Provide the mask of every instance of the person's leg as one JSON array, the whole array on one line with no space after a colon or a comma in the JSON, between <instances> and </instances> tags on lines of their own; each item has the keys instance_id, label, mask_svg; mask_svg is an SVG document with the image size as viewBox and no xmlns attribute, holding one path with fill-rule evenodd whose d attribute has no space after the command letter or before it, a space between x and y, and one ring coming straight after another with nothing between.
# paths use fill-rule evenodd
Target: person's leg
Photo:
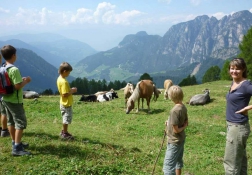
<instances>
[{"instance_id":1,"label":"person's leg","mask_svg":"<svg viewBox=\"0 0 252 175\"><path fill-rule=\"evenodd\" d=\"M223 162L225 170L225 175L240 175L241 171L247 172L247 168L246 164L242 165L246 151L245 152L247 139L248 137L250 132L250 128L246 126L242 125L235 125L228 123L227 124L227 128L226 145L224 158L224 162Z\"/></svg>"},{"instance_id":2,"label":"person's leg","mask_svg":"<svg viewBox=\"0 0 252 175\"><path fill-rule=\"evenodd\" d=\"M176 175L181 175L182 171L181 169L176 169Z\"/></svg>"},{"instance_id":3,"label":"person's leg","mask_svg":"<svg viewBox=\"0 0 252 175\"><path fill-rule=\"evenodd\" d=\"M68 132L68 125L71 124L72 118L72 107L65 107L61 105L60 108L63 122L61 134L60 133L61 138L66 139L74 139L72 135Z\"/></svg>"},{"instance_id":4,"label":"person's leg","mask_svg":"<svg viewBox=\"0 0 252 175\"><path fill-rule=\"evenodd\" d=\"M60 108L62 116L63 124L63 129L62 127L63 133L68 133L68 125L71 124L72 120L72 112L73 114L72 109L72 107L65 107L61 105Z\"/></svg>"},{"instance_id":5,"label":"person's leg","mask_svg":"<svg viewBox=\"0 0 252 175\"><path fill-rule=\"evenodd\" d=\"M63 122L63 132L66 133L68 132L68 124L64 124Z\"/></svg>"},{"instance_id":6,"label":"person's leg","mask_svg":"<svg viewBox=\"0 0 252 175\"><path fill-rule=\"evenodd\" d=\"M10 135L10 134L7 127L7 119L6 115L1 115L2 128L1 133L1 137L6 137Z\"/></svg>"},{"instance_id":7,"label":"person's leg","mask_svg":"<svg viewBox=\"0 0 252 175\"><path fill-rule=\"evenodd\" d=\"M177 146L177 154L178 154L176 166L176 175L180 175L182 174L183 162L184 147L185 141L184 141L178 145Z\"/></svg>"},{"instance_id":8,"label":"person's leg","mask_svg":"<svg viewBox=\"0 0 252 175\"><path fill-rule=\"evenodd\" d=\"M5 115L1 115L2 131L3 130L7 129L7 117Z\"/></svg>"},{"instance_id":9,"label":"person's leg","mask_svg":"<svg viewBox=\"0 0 252 175\"><path fill-rule=\"evenodd\" d=\"M8 127L11 137L12 140L15 141L15 127L11 125L8 126Z\"/></svg>"},{"instance_id":10,"label":"person's leg","mask_svg":"<svg viewBox=\"0 0 252 175\"><path fill-rule=\"evenodd\" d=\"M248 138L250 133L250 124L248 123L249 124L242 125L240 128L240 130L242 135L241 139L242 137L242 142L241 140L243 147L242 146L243 150L243 156L241 164L241 168L240 175L247 175L248 173L247 174L248 168L248 162L246 149L247 141Z\"/></svg>"},{"instance_id":11,"label":"person's leg","mask_svg":"<svg viewBox=\"0 0 252 175\"><path fill-rule=\"evenodd\" d=\"M165 155L163 169L164 175L175 175L175 169L177 161L177 155L178 157L177 150L177 146L174 144L169 144L168 142L166 153Z\"/></svg>"},{"instance_id":12,"label":"person's leg","mask_svg":"<svg viewBox=\"0 0 252 175\"><path fill-rule=\"evenodd\" d=\"M15 132L15 144L20 144L21 143L21 139L23 134L23 129L16 129Z\"/></svg>"}]
</instances>

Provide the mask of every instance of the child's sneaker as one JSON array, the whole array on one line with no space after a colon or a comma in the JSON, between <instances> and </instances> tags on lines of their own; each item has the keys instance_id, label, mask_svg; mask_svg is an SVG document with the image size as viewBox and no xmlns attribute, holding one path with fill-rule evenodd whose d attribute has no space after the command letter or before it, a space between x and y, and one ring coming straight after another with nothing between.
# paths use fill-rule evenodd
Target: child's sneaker
<instances>
[{"instance_id":1,"label":"child's sneaker","mask_svg":"<svg viewBox=\"0 0 252 175\"><path fill-rule=\"evenodd\" d=\"M17 156L30 155L31 153L27 151L25 151L22 144L18 144L20 145L14 145L12 149L12 154L13 156Z\"/></svg>"},{"instance_id":2,"label":"child's sneaker","mask_svg":"<svg viewBox=\"0 0 252 175\"><path fill-rule=\"evenodd\" d=\"M10 136L10 134L8 130L8 129L4 130L1 130L1 137L5 137Z\"/></svg>"},{"instance_id":3,"label":"child's sneaker","mask_svg":"<svg viewBox=\"0 0 252 175\"><path fill-rule=\"evenodd\" d=\"M21 142L20 144L22 145L24 149L25 149L29 148L29 144L27 143ZM16 142L12 142L12 147L14 147L15 143Z\"/></svg>"},{"instance_id":4,"label":"child's sneaker","mask_svg":"<svg viewBox=\"0 0 252 175\"><path fill-rule=\"evenodd\" d=\"M64 139L73 140L74 138L71 134L67 132L65 134L62 130L61 134L61 138Z\"/></svg>"}]
</instances>

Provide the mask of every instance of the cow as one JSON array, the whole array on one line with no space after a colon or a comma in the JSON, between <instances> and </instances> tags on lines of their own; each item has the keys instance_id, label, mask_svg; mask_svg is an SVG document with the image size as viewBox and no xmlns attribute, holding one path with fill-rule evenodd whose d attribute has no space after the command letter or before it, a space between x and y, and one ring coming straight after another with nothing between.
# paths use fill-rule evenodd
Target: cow
<instances>
[{"instance_id":1,"label":"cow","mask_svg":"<svg viewBox=\"0 0 252 175\"><path fill-rule=\"evenodd\" d=\"M79 101L92 102L97 102L97 96L93 94L86 96L82 95Z\"/></svg>"},{"instance_id":2,"label":"cow","mask_svg":"<svg viewBox=\"0 0 252 175\"><path fill-rule=\"evenodd\" d=\"M31 99L34 98L39 98L39 94L37 92L33 91L23 91L23 98Z\"/></svg>"},{"instance_id":3,"label":"cow","mask_svg":"<svg viewBox=\"0 0 252 175\"><path fill-rule=\"evenodd\" d=\"M97 101L99 102L103 102L112 100L112 95L110 94L101 94L97 96Z\"/></svg>"},{"instance_id":4,"label":"cow","mask_svg":"<svg viewBox=\"0 0 252 175\"><path fill-rule=\"evenodd\" d=\"M173 84L172 80L168 79L167 78L164 82L164 98L165 100L169 99L168 95L168 91L169 89Z\"/></svg>"},{"instance_id":5,"label":"cow","mask_svg":"<svg viewBox=\"0 0 252 175\"><path fill-rule=\"evenodd\" d=\"M112 91L114 92L110 91L105 94L108 95L109 95L113 98L111 99L119 98L118 94L116 93L118 92Z\"/></svg>"},{"instance_id":6,"label":"cow","mask_svg":"<svg viewBox=\"0 0 252 175\"><path fill-rule=\"evenodd\" d=\"M95 95L98 97L98 95L101 95L102 93L102 95L108 92L109 91L99 91L94 94Z\"/></svg>"},{"instance_id":7,"label":"cow","mask_svg":"<svg viewBox=\"0 0 252 175\"><path fill-rule=\"evenodd\" d=\"M128 98L132 95L132 94L134 90L134 85L130 83L126 83L128 84L123 88L124 92L125 102L125 108L126 106Z\"/></svg>"},{"instance_id":8,"label":"cow","mask_svg":"<svg viewBox=\"0 0 252 175\"><path fill-rule=\"evenodd\" d=\"M195 95L190 99L189 104L190 105L202 105L206 104L210 102L210 91L209 89L205 89L203 92L205 93L203 94L199 94Z\"/></svg>"},{"instance_id":9,"label":"cow","mask_svg":"<svg viewBox=\"0 0 252 175\"><path fill-rule=\"evenodd\" d=\"M147 102L148 110L148 114L150 111L150 102L152 95L154 91L155 86L153 86L153 82L150 80L142 80L138 82L135 89L134 90L132 94L129 98L127 102L126 114L130 114L129 113L133 108L134 110L135 102L135 101L139 101L138 102L136 113L137 111L138 113L139 107L140 98L145 98Z\"/></svg>"}]
</instances>

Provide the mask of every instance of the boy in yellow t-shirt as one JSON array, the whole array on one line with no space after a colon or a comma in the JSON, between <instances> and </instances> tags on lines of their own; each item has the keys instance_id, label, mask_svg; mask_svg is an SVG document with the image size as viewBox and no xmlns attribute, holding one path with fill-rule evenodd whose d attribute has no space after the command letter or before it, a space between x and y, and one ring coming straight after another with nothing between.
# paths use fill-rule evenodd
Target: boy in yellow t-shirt
<instances>
[{"instance_id":1,"label":"boy in yellow t-shirt","mask_svg":"<svg viewBox=\"0 0 252 175\"><path fill-rule=\"evenodd\" d=\"M66 76L67 78L72 70L72 66L69 63L65 62L63 62L60 66L58 72L60 74L57 80L57 84L58 90L60 94L60 109L63 121L63 126L60 135L62 139L73 139L73 137L68 131L68 124L71 124L72 120L72 110L73 98L72 94L77 92L77 88L76 87L70 88L70 86L66 78Z\"/></svg>"}]
</instances>

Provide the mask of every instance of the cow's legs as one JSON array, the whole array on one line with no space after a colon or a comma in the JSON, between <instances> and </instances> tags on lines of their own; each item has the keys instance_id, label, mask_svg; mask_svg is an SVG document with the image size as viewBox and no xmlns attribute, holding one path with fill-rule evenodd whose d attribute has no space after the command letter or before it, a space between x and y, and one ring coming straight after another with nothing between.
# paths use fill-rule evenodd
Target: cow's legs
<instances>
[{"instance_id":1,"label":"cow's legs","mask_svg":"<svg viewBox=\"0 0 252 175\"><path fill-rule=\"evenodd\" d=\"M140 98L138 98L138 103L136 111L137 113L139 110L139 108Z\"/></svg>"},{"instance_id":2,"label":"cow's legs","mask_svg":"<svg viewBox=\"0 0 252 175\"><path fill-rule=\"evenodd\" d=\"M150 113L150 98L146 98L148 109L148 113Z\"/></svg>"}]
</instances>

